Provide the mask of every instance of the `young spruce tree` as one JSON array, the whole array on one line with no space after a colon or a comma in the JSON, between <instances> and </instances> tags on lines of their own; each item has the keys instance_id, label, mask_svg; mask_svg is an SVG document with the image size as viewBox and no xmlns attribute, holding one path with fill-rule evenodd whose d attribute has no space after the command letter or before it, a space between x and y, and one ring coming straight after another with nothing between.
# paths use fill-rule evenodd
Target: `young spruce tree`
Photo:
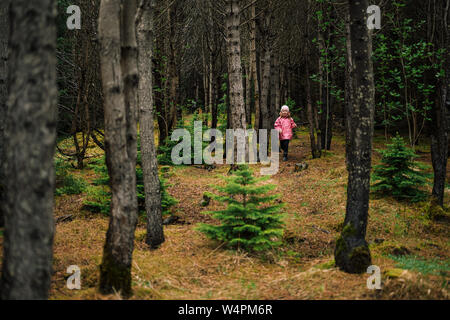
<instances>
[{"instance_id":1,"label":"young spruce tree","mask_svg":"<svg viewBox=\"0 0 450 320\"><path fill-rule=\"evenodd\" d=\"M267 180L266 177L260 178L255 178L248 166L244 165L238 168L234 175L224 179L229 183L224 187L217 186L216 189L222 193L227 194L224 196L209 194L211 198L227 205L226 209L207 213L221 221L221 225L216 225L200 224L197 229L205 234L211 239L220 241L225 243L228 247L242 249L250 251L263 251L280 245L283 232L282 225L282 214L279 213L282 204L272 204L279 195L264 195L269 191L274 189L275 185L270 185L256 186L255 184L260 181Z\"/></svg>"},{"instance_id":2,"label":"young spruce tree","mask_svg":"<svg viewBox=\"0 0 450 320\"><path fill-rule=\"evenodd\" d=\"M372 190L380 194L389 194L400 200L409 200L415 202L423 200L427 195L417 187L426 185L429 175L417 169L424 169L427 167L413 160L418 157L411 148L406 147L405 143L402 137L398 135L392 139L392 143L387 145L387 150L378 150L383 156L381 160L382 164L375 166L372 178L376 183L372 186Z\"/></svg>"}]
</instances>

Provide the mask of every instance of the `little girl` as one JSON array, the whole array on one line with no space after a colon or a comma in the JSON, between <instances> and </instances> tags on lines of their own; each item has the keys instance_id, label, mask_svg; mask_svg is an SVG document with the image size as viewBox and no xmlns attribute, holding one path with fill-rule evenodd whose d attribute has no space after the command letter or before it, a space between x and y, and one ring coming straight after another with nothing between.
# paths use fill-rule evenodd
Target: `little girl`
<instances>
[{"instance_id":1,"label":"little girl","mask_svg":"<svg viewBox=\"0 0 450 320\"><path fill-rule=\"evenodd\" d=\"M281 149L283 150L283 161L287 161L288 152L289 144L290 140L292 139L293 133L292 129L297 127L294 121L290 116L289 107L285 105L281 108L280 117L276 120L275 125L275 129L280 132L280 137L279 135Z\"/></svg>"}]
</instances>

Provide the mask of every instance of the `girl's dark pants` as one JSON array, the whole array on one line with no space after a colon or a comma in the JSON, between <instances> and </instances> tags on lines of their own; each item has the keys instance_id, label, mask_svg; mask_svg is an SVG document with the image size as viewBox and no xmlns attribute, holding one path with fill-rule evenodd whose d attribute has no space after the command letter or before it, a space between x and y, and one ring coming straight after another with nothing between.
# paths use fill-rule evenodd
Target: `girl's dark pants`
<instances>
[{"instance_id":1,"label":"girl's dark pants","mask_svg":"<svg viewBox=\"0 0 450 320\"><path fill-rule=\"evenodd\" d=\"M283 151L283 155L286 156L288 155L289 144L290 140L280 140L280 146Z\"/></svg>"}]
</instances>

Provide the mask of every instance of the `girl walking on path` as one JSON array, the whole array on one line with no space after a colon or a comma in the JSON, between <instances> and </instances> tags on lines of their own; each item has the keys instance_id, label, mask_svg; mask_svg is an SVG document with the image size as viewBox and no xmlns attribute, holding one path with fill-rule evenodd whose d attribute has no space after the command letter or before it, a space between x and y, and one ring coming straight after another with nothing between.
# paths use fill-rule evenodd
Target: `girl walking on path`
<instances>
[{"instance_id":1,"label":"girl walking on path","mask_svg":"<svg viewBox=\"0 0 450 320\"><path fill-rule=\"evenodd\" d=\"M290 116L289 107L285 105L281 108L280 117L276 120L275 125L275 129L279 131L280 133L279 137L280 141L280 146L283 151L283 161L287 161L288 157L288 153L289 143L293 136L293 131L291 130L297 127L294 121Z\"/></svg>"}]
</instances>

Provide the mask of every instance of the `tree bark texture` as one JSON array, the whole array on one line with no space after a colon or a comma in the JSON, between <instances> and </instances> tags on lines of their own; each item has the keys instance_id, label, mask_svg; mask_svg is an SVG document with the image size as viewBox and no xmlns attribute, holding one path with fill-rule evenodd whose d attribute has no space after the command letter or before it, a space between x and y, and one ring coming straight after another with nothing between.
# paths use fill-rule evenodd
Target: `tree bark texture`
<instances>
[{"instance_id":1,"label":"tree bark texture","mask_svg":"<svg viewBox=\"0 0 450 320\"><path fill-rule=\"evenodd\" d=\"M162 216L161 199L160 182L158 174L158 168L154 136L153 94L152 66L154 27L153 20L154 0L140 0L139 7L137 25L138 51L138 65L140 78L139 85L139 115L141 150L141 157L144 182L145 196L145 201L147 220L147 228L146 243L152 248L156 248L165 241L164 237Z\"/></svg>"},{"instance_id":2,"label":"tree bark texture","mask_svg":"<svg viewBox=\"0 0 450 320\"><path fill-rule=\"evenodd\" d=\"M447 49L445 63L445 73L446 75L442 82L441 90L442 94L442 103L434 103L432 111L432 117L431 148L432 162L434 173L434 180L432 194L432 200L442 207L444 203L445 182L447 173L448 149L449 141L448 137L449 131L449 127L448 118L450 114L450 52L449 48L450 44L450 34L448 22L449 0L447 0L443 11L442 28L444 35L444 41L443 48Z\"/></svg>"},{"instance_id":3,"label":"tree bark texture","mask_svg":"<svg viewBox=\"0 0 450 320\"><path fill-rule=\"evenodd\" d=\"M350 76L352 84L350 95L349 126L348 131L349 135L347 149L347 167L349 174L347 192L347 204L343 230L340 237L336 242L335 257L336 265L345 272L354 273L363 273L371 263L371 255L365 238L368 215L372 145L374 114L374 97L375 91L374 87L373 68L371 59L372 49L372 35L366 24L367 18L366 11L369 4L367 0L349 0L350 20L350 41L352 65Z\"/></svg>"},{"instance_id":4,"label":"tree bark texture","mask_svg":"<svg viewBox=\"0 0 450 320\"><path fill-rule=\"evenodd\" d=\"M56 139L56 120L58 96L56 77L56 0L17 0L11 2L11 29L8 86L9 92L5 140L5 169L6 179L5 198L2 204L5 216L4 249L0 299L47 299L51 285L54 229L53 206L54 184L55 180L53 159Z\"/></svg>"},{"instance_id":5,"label":"tree bark texture","mask_svg":"<svg viewBox=\"0 0 450 320\"><path fill-rule=\"evenodd\" d=\"M4 135L8 95L7 84L7 72L9 27L9 0L5 0L0 3L0 203L3 202L5 175L3 166L4 166L5 155L4 144ZM4 214L0 205L0 227L3 227L4 223Z\"/></svg>"},{"instance_id":6,"label":"tree bark texture","mask_svg":"<svg viewBox=\"0 0 450 320\"><path fill-rule=\"evenodd\" d=\"M169 26L169 43L168 41L169 49L168 74L169 90L169 94L168 99L169 107L168 105L169 114L168 123L169 131L175 128L178 119L177 118L178 99L179 77L177 65L178 51L177 45L175 41L176 31L177 3L176 1L168 1L170 4L167 11L167 15ZM207 104L205 100L205 108Z\"/></svg>"},{"instance_id":7,"label":"tree bark texture","mask_svg":"<svg viewBox=\"0 0 450 320\"><path fill-rule=\"evenodd\" d=\"M320 158L322 151L320 145L320 136L318 132L318 128L316 124L317 120L316 112L313 110L313 106L311 94L311 83L310 79L309 58L310 53L309 40L309 28L310 16L309 11L311 6L311 2L312 1L308 0L307 10L306 14L305 33L305 68L306 90L307 118L308 117L311 151L313 159ZM316 140L316 131L317 133L317 143Z\"/></svg>"},{"instance_id":8,"label":"tree bark texture","mask_svg":"<svg viewBox=\"0 0 450 320\"><path fill-rule=\"evenodd\" d=\"M136 4L134 0L124 4L122 13L121 0L102 0L99 17L99 32L101 47L100 53L102 80L104 96L106 161L110 178L110 185L112 193L110 215L110 221L105 243L102 263L100 267L100 291L104 294L110 294L116 291L127 297L131 295L131 266L134 241L134 236L137 220L136 175L135 146L135 141L127 141L134 135L131 131L135 124L130 123L136 110L132 110L135 87L134 83L138 80L132 67L135 63L132 56L136 49L133 39L135 22ZM123 33L123 43L121 39L121 20L124 27L131 31ZM126 55L127 50L123 50L125 56L121 56L121 44L128 47L129 56ZM125 66L130 69L122 70Z\"/></svg>"},{"instance_id":9,"label":"tree bark texture","mask_svg":"<svg viewBox=\"0 0 450 320\"><path fill-rule=\"evenodd\" d=\"M250 73L251 85L252 91L254 95L255 117L255 129L258 130L260 126L260 87L258 75L257 52L257 35L258 37L256 26L256 2L254 2L251 7L251 11L250 36ZM251 123L251 118L250 120L246 120Z\"/></svg>"},{"instance_id":10,"label":"tree bark texture","mask_svg":"<svg viewBox=\"0 0 450 320\"><path fill-rule=\"evenodd\" d=\"M229 71L230 95L231 123L233 129L246 129L245 109L244 100L242 76L241 55L240 28L240 0L227 0L226 3L227 8L226 19L226 24L227 48Z\"/></svg>"}]
</instances>

